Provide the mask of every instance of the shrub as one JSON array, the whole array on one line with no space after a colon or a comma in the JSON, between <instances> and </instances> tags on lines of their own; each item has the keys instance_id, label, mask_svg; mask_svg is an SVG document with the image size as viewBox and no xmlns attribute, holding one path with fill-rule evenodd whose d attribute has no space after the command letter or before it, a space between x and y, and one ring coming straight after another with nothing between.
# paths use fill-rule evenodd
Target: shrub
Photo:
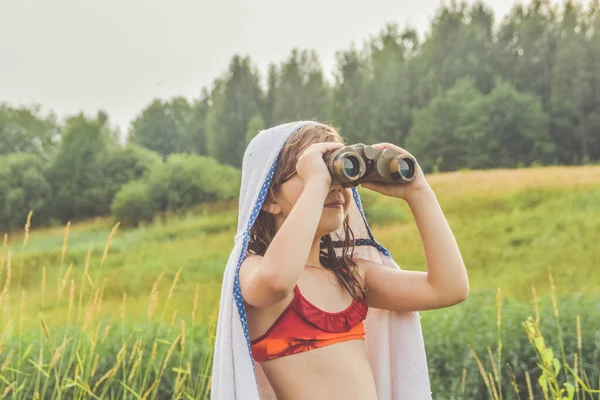
<instances>
[{"instance_id":1,"label":"shrub","mask_svg":"<svg viewBox=\"0 0 600 400\"><path fill-rule=\"evenodd\" d=\"M209 157L187 154L172 154L162 167L153 171L149 177L150 192L160 211L175 212L186 209L197 204L232 200L237 194L241 177L239 170L233 167L221 164Z\"/></svg>"},{"instance_id":2,"label":"shrub","mask_svg":"<svg viewBox=\"0 0 600 400\"><path fill-rule=\"evenodd\" d=\"M136 226L142 222L151 221L157 210L156 204L151 197L149 187L147 183L140 181L135 181L124 185L114 198L111 207L111 214L125 226Z\"/></svg>"},{"instance_id":3,"label":"shrub","mask_svg":"<svg viewBox=\"0 0 600 400\"><path fill-rule=\"evenodd\" d=\"M112 146L106 156L105 160L103 161L105 174L112 181L115 186L112 190L115 194L119 190L122 185L133 180L144 179L152 170L161 166L162 161L158 153L133 144L129 144L125 147L117 146Z\"/></svg>"}]
</instances>

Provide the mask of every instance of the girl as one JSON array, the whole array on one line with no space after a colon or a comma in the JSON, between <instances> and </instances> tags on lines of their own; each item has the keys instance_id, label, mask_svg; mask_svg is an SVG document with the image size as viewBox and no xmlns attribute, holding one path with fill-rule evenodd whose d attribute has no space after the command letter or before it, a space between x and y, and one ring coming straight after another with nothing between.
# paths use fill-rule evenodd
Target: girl
<instances>
[{"instance_id":1,"label":"girl","mask_svg":"<svg viewBox=\"0 0 600 400\"><path fill-rule=\"evenodd\" d=\"M364 218L357 189L344 188L332 178L323 159L325 155L344 146L342 139L333 127L312 122L299 122L280 126L260 133L247 148L244 158L237 244L225 272L213 371L212 399L231 399L276 398L280 400L313 399L430 399L422 337L416 312L454 305L466 299L469 289L466 271L456 242L431 188L418 166L416 179L408 184L362 184L365 188L406 201L411 209L424 247L428 272L403 271L399 269L388 252L376 242ZM245 375L253 374L239 345L240 337L238 325L242 328L251 364L255 364L256 380L252 381ZM392 144L380 143L375 148L392 148L402 153L406 151ZM228 304L230 294L235 298L238 316ZM224 379L231 379L229 389Z\"/></svg>"}]
</instances>

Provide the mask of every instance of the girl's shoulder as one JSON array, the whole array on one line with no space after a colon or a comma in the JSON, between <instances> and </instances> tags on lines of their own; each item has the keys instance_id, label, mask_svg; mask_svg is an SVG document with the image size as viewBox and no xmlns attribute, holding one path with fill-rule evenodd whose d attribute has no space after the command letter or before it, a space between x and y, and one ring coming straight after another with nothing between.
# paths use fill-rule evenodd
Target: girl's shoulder
<instances>
[{"instance_id":1,"label":"girl's shoulder","mask_svg":"<svg viewBox=\"0 0 600 400\"><path fill-rule=\"evenodd\" d=\"M241 262L240 271L243 267L243 269L248 269L248 267L251 267L259 265L263 258L263 256L250 253L251 252L246 252L243 257Z\"/></svg>"}]
</instances>

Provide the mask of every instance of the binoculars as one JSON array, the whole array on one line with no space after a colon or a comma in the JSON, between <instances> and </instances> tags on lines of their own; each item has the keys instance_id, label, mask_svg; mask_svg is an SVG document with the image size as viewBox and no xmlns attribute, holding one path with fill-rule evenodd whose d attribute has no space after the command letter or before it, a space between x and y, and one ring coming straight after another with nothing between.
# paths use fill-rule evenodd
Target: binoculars
<instances>
[{"instance_id":1,"label":"binoculars","mask_svg":"<svg viewBox=\"0 0 600 400\"><path fill-rule=\"evenodd\" d=\"M408 183L415 179L417 161L412 156L399 153L392 149L379 150L371 146L359 143L341 148L325 156L325 161L333 180L339 182L345 188L357 186L364 182L387 183Z\"/></svg>"}]
</instances>

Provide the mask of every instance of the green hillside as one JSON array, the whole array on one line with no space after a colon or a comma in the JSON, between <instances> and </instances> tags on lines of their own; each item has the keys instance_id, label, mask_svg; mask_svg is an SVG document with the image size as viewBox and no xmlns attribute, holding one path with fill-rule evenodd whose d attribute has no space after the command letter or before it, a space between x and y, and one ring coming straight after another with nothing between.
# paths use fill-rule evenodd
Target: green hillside
<instances>
[{"instance_id":1,"label":"green hillside","mask_svg":"<svg viewBox=\"0 0 600 400\"><path fill-rule=\"evenodd\" d=\"M428 178L435 190L460 245L468 268L473 292L501 289L508 296L522 299L530 295L532 285L540 286L539 291L543 293L550 266L559 284L560 292L595 294L600 293L600 280L590 279L600 261L600 251L594 251L600 242L600 167L570 167L481 172L462 172L432 175ZM102 267L102 275L109 280L104 301L120 301L123 292L144 302L156 278L164 269L166 278L173 278L178 270L182 270L178 293L183 298L187 298L198 283L206 297L206 310L211 309L220 286L221 273L231 247L236 221L236 208L233 204L223 210L215 211L198 209L193 215L170 218L167 222L158 221L143 227L129 230L118 228L110 245L110 252ZM68 229L68 241L64 261L60 264L66 227L36 230L34 215L27 245L23 250L23 232L11 234L9 243L15 270L23 265L23 286L33 296L40 284L42 267L47 268L48 296L54 295L53 283L62 280L69 264L73 263L71 274L76 277L84 268L87 252L91 249L90 275L96 276L106 243L115 221L103 219L74 224ZM389 249L403 269L424 269L424 260L418 235L407 206L400 200L388 198L361 189L364 204L376 238Z\"/></svg>"},{"instance_id":2,"label":"green hillside","mask_svg":"<svg viewBox=\"0 0 600 400\"><path fill-rule=\"evenodd\" d=\"M570 343L575 343L575 315L581 314L597 320L596 299L600 297L600 280L594 278L600 258L600 166L461 172L428 176L454 230L469 271L472 293L467 302L451 309L423 313L424 332L431 364L436 374L434 385L450 385L458 391L463 368L470 370L467 381L473 393L480 393L482 381L466 345L471 344L483 352L496 341L496 293L499 287L505 300L506 335L512 338L504 351L522 355L527 342L521 323L534 312L531 302L532 286L536 287L548 317L552 316L548 275L551 267L560 305L566 307ZM113 228L116 221L101 219L50 229L35 229L35 215L25 242L23 232L12 233L2 250L0 289L6 287L1 324L12 327L10 338L20 324L24 332L39 330L41 318L49 332L60 331L70 323L89 324L103 316L131 327L149 320L158 323L157 317L172 327L182 320L205 326L214 316L220 290L220 278L231 247L236 223L236 204L197 208L191 215L166 218L136 229ZM424 260L417 231L407 207L401 200L386 198L361 188L364 205L376 238L389 249L402 268L424 269ZM583 332L591 350L589 357L598 357L600 350L596 324L588 322ZM7 281L9 251L10 255L10 282Z\"/></svg>"}]
</instances>

